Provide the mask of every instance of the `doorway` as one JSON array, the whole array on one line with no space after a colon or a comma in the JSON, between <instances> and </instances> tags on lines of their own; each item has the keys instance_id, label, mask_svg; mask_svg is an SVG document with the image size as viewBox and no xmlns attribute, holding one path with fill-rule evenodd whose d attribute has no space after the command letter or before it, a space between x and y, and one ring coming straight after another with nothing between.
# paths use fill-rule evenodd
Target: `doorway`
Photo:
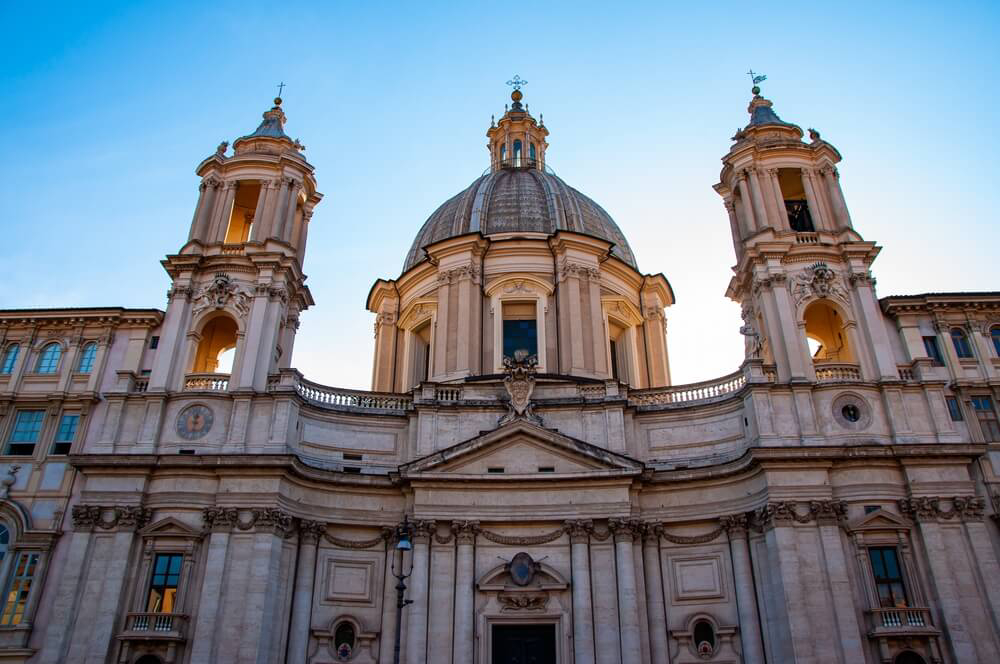
<instances>
[{"instance_id":1,"label":"doorway","mask_svg":"<svg viewBox=\"0 0 1000 664\"><path fill-rule=\"evenodd\" d=\"M556 664L556 645L555 636L556 626L552 624L535 624L531 625L494 625L492 629L492 651L491 664Z\"/></svg>"}]
</instances>

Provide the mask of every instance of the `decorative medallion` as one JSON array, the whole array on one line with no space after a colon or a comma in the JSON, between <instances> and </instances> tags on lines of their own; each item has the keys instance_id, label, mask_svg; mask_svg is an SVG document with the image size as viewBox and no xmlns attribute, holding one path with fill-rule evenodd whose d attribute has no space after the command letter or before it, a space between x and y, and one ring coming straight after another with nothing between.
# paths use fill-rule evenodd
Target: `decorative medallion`
<instances>
[{"instance_id":1,"label":"decorative medallion","mask_svg":"<svg viewBox=\"0 0 1000 664\"><path fill-rule=\"evenodd\" d=\"M210 431L214 420L214 415L212 410L206 406L198 404L187 407L179 413L176 426L178 435L185 440L195 440L203 437Z\"/></svg>"},{"instance_id":2,"label":"decorative medallion","mask_svg":"<svg viewBox=\"0 0 1000 664\"><path fill-rule=\"evenodd\" d=\"M508 571L514 584L518 586L527 586L533 581L535 573L538 568L538 563L535 562L527 552L520 552L514 556L508 566Z\"/></svg>"},{"instance_id":3,"label":"decorative medallion","mask_svg":"<svg viewBox=\"0 0 1000 664\"><path fill-rule=\"evenodd\" d=\"M837 273L824 262L818 262L795 275L792 291L797 306L805 300L814 297L821 299L835 297L847 302L847 294Z\"/></svg>"},{"instance_id":4,"label":"decorative medallion","mask_svg":"<svg viewBox=\"0 0 1000 664\"><path fill-rule=\"evenodd\" d=\"M513 358L504 356L503 361L505 375L504 384L509 394L508 413L499 419L498 427L518 419L525 419L540 425L542 419L532 412L531 397L534 388L536 368L538 360L536 355L530 355L524 350L516 350Z\"/></svg>"}]
</instances>

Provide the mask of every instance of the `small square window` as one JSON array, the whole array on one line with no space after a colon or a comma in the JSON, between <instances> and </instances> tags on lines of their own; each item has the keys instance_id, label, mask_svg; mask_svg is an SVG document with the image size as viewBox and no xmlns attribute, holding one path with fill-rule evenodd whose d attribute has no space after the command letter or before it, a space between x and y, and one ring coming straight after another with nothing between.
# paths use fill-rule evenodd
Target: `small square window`
<instances>
[{"instance_id":1,"label":"small square window","mask_svg":"<svg viewBox=\"0 0 1000 664\"><path fill-rule=\"evenodd\" d=\"M949 412L950 418L953 421L962 421L963 419L962 412L958 400L954 397L949 396L945 398Z\"/></svg>"},{"instance_id":2,"label":"small square window","mask_svg":"<svg viewBox=\"0 0 1000 664\"><path fill-rule=\"evenodd\" d=\"M57 455L64 455L69 453L75 438L80 416L79 414L64 414L61 418L52 449L52 454Z\"/></svg>"},{"instance_id":3,"label":"small square window","mask_svg":"<svg viewBox=\"0 0 1000 664\"><path fill-rule=\"evenodd\" d=\"M25 410L17 413L14 425L9 437L6 454L11 455L20 455L29 456L33 454L43 425L45 412L41 410Z\"/></svg>"}]
</instances>

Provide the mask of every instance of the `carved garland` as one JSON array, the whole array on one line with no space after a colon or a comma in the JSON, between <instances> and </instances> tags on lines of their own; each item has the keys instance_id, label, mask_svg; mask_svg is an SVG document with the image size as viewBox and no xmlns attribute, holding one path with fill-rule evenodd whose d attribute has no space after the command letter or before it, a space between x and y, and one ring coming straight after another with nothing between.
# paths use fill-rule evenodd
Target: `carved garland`
<instances>
[{"instance_id":1,"label":"carved garland","mask_svg":"<svg viewBox=\"0 0 1000 664\"><path fill-rule=\"evenodd\" d=\"M526 546L544 544L554 541L559 538L567 531L567 527L560 527L548 533L534 536L514 536L504 535L486 530L479 530L479 533L486 539L497 544Z\"/></svg>"},{"instance_id":2,"label":"carved garland","mask_svg":"<svg viewBox=\"0 0 1000 664\"><path fill-rule=\"evenodd\" d=\"M985 499L977 497L956 496L954 497L917 497L900 500L898 504L901 512L905 515L917 521L926 521L940 519L948 520L959 518L965 521L977 521L982 519L985 507ZM948 509L941 508L940 503L943 499L952 502L952 507Z\"/></svg>"},{"instance_id":3,"label":"carved garland","mask_svg":"<svg viewBox=\"0 0 1000 664\"><path fill-rule=\"evenodd\" d=\"M109 506L85 505L77 505L72 508L71 515L74 527L80 530L96 528L110 530L120 527L130 529L136 529L144 527L150 520L152 516L152 509L141 506ZM105 513L111 511L111 519L107 521L104 517Z\"/></svg>"}]
</instances>

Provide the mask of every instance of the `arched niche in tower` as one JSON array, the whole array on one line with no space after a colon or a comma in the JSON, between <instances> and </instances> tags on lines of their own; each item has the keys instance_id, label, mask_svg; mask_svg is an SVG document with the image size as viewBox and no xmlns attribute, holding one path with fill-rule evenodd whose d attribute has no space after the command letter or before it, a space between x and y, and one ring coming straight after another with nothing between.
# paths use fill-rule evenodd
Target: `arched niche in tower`
<instances>
[{"instance_id":1,"label":"arched niche in tower","mask_svg":"<svg viewBox=\"0 0 1000 664\"><path fill-rule=\"evenodd\" d=\"M810 210L807 197L801 169L797 168L778 168L777 173L777 179L791 230L798 232L811 232L815 230L814 216L815 211Z\"/></svg>"},{"instance_id":2,"label":"arched niche in tower","mask_svg":"<svg viewBox=\"0 0 1000 664\"><path fill-rule=\"evenodd\" d=\"M225 244L240 244L246 242L251 237L252 227L261 191L261 182L254 180L242 180L237 183L236 190L224 240Z\"/></svg>"},{"instance_id":3,"label":"arched niche in tower","mask_svg":"<svg viewBox=\"0 0 1000 664\"><path fill-rule=\"evenodd\" d=\"M857 360L850 343L845 317L839 306L827 299L819 299L809 304L804 312L805 331L811 356L814 363L855 363Z\"/></svg>"},{"instance_id":4,"label":"arched niche in tower","mask_svg":"<svg viewBox=\"0 0 1000 664\"><path fill-rule=\"evenodd\" d=\"M230 373L232 366L232 353L226 353L236 348L238 335L238 326L235 320L227 314L219 313L205 320L201 328L192 373ZM228 361L228 366L222 366L221 361Z\"/></svg>"}]
</instances>

